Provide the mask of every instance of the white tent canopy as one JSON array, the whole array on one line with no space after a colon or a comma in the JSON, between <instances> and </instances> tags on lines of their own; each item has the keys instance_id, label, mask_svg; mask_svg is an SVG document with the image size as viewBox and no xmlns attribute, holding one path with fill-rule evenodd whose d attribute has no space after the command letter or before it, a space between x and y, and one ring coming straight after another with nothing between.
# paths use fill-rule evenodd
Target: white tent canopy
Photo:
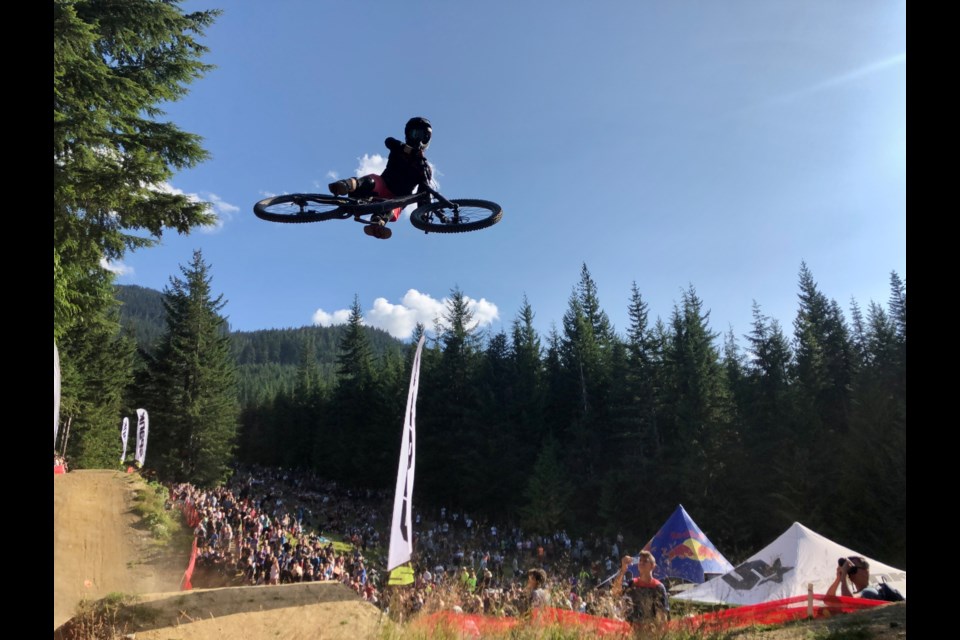
<instances>
[{"instance_id":1,"label":"white tent canopy","mask_svg":"<svg viewBox=\"0 0 960 640\"><path fill-rule=\"evenodd\" d=\"M757 604L807 594L808 584L813 584L813 593L823 595L835 578L839 557L863 556L870 565L870 583L887 582L906 596L906 572L882 563L834 542L796 522L773 542L728 573L716 577L675 597L683 600L740 605Z\"/></svg>"}]
</instances>

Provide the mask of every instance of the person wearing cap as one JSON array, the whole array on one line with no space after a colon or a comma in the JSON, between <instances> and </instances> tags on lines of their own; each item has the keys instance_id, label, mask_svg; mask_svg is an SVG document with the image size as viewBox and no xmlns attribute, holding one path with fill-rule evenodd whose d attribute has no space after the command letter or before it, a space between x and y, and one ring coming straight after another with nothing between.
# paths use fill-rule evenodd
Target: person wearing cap
<instances>
[{"instance_id":1,"label":"person wearing cap","mask_svg":"<svg viewBox=\"0 0 960 640\"><path fill-rule=\"evenodd\" d=\"M357 178L350 178L336 181L328 185L330 192L338 196L369 197L373 196L388 199L410 195L417 189L417 193L425 193L432 179L432 169L424 154L432 137L432 124L424 117L413 117L405 124L405 142L390 137L386 138L385 145L389 151L386 167L381 175L371 174ZM371 219L371 224L364 225L364 232L368 235L381 239L388 239L393 232L385 226L388 221L396 221L402 211L398 208L389 213L374 215Z\"/></svg>"}]
</instances>

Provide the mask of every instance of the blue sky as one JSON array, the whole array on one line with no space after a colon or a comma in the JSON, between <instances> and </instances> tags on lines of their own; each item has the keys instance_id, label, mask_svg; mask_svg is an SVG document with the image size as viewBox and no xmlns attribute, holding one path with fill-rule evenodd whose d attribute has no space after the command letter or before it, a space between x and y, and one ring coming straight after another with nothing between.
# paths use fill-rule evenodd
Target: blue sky
<instances>
[{"instance_id":1,"label":"blue sky","mask_svg":"<svg viewBox=\"0 0 960 640\"><path fill-rule=\"evenodd\" d=\"M183 236L168 233L159 246L132 253L116 266L119 283L162 289L197 247L203 250L233 329L252 330L342 321L356 294L368 322L405 339L416 320L430 321L455 286L474 302L484 329L508 329L526 294L542 335L560 322L584 263L598 286L601 304L620 333L625 332L631 283L635 281L654 318L668 319L683 290L694 286L717 332L749 333L753 301L792 334L800 264L805 261L822 291L848 311L850 301L887 303L891 270L906 280L906 3L877 0L767 0L611 2L388 2L191 0L184 9L223 8L204 41L215 69L192 85L188 97L167 107L167 118L203 138L212 159L175 176L168 186L211 202L220 217L217 227ZM376 167L385 136L401 137L405 121L416 114L430 118L435 132L428 153L444 196L493 200L504 206L503 222L480 232L445 236L418 232L404 215L388 242L366 237L352 220L287 226L261 221L251 213L254 202L273 193L324 192L332 174L344 178Z\"/></svg>"}]
</instances>

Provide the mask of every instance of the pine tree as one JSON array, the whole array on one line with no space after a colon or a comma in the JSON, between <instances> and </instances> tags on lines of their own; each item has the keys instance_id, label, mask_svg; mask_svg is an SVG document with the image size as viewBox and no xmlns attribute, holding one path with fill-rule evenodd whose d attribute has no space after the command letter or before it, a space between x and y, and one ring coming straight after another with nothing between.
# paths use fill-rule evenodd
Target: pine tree
<instances>
[{"instance_id":1,"label":"pine tree","mask_svg":"<svg viewBox=\"0 0 960 640\"><path fill-rule=\"evenodd\" d=\"M75 323L62 335L59 350L61 361L62 391L61 407L60 448L66 442L65 452L73 468L115 468L119 461L121 450L119 435L124 406L124 393L133 376L134 344L132 338L120 331L115 304L91 311L80 321Z\"/></svg>"},{"instance_id":2,"label":"pine tree","mask_svg":"<svg viewBox=\"0 0 960 640\"><path fill-rule=\"evenodd\" d=\"M238 422L236 366L229 342L226 320L220 313L226 303L221 296L213 297L210 268L203 260L201 252L196 250L188 267L181 266L182 277L171 277L170 285L164 290L164 304L167 314L167 329L150 372L150 396L145 407L152 415L147 464L156 468L164 477L205 486L217 484L229 477Z\"/></svg>"},{"instance_id":3,"label":"pine tree","mask_svg":"<svg viewBox=\"0 0 960 640\"><path fill-rule=\"evenodd\" d=\"M797 479L807 478L807 473L799 463L795 452L805 447L799 440L791 374L792 354L789 343L777 321L763 314L759 305L754 301L752 330L747 336L748 361L745 382L735 400L743 418L743 438L748 461L745 465L744 518L750 531L749 538L759 544L802 516L796 505L804 502Z\"/></svg>"},{"instance_id":4,"label":"pine tree","mask_svg":"<svg viewBox=\"0 0 960 640\"><path fill-rule=\"evenodd\" d=\"M480 449L479 443L482 419L479 413L479 396L475 385L480 361L480 340L467 299L459 288L454 288L446 304L446 308L438 328L439 358L428 374L421 373L421 390L422 404L418 414L422 419L423 429L417 430L422 434L423 456L418 455L418 465L424 468L424 490L446 505L462 505L476 498L465 478L464 469L469 465L483 463L474 452Z\"/></svg>"},{"instance_id":5,"label":"pine tree","mask_svg":"<svg viewBox=\"0 0 960 640\"><path fill-rule=\"evenodd\" d=\"M536 459L529 467L529 473L525 492L526 504L522 510L522 525L531 531L544 535L549 535L557 530L568 521L573 521L568 511L572 485L568 479L569 475L560 460L558 452L559 446L554 439L548 437Z\"/></svg>"},{"instance_id":6,"label":"pine tree","mask_svg":"<svg viewBox=\"0 0 960 640\"><path fill-rule=\"evenodd\" d=\"M714 340L718 337L708 326L709 311L703 311L703 305L692 286L682 294L681 305L675 306L671 321L671 331L665 354L665 371L666 379L663 434L667 461L661 480L669 482L673 477L676 499L693 508L716 509L725 496L724 487L730 470L724 452L731 444L731 403L724 373Z\"/></svg>"},{"instance_id":7,"label":"pine tree","mask_svg":"<svg viewBox=\"0 0 960 640\"><path fill-rule=\"evenodd\" d=\"M853 347L851 343L848 329L839 306L835 301L829 301L818 287L805 263L800 266L800 309L794 323L796 347L796 376L811 410L809 416L809 429L811 438L823 437L830 433L842 433L846 430L849 411L849 389L852 379L854 367Z\"/></svg>"},{"instance_id":8,"label":"pine tree","mask_svg":"<svg viewBox=\"0 0 960 640\"><path fill-rule=\"evenodd\" d=\"M841 482L844 490L837 500L847 512L851 509L885 513L885 527L864 531L849 522L836 522L836 533L860 537L865 553L905 563L906 513L906 426L905 367L902 362L898 322L879 305L871 301L868 308L865 335L865 359L854 380L849 434L842 441L843 460ZM897 305L891 304L892 312Z\"/></svg>"},{"instance_id":9,"label":"pine tree","mask_svg":"<svg viewBox=\"0 0 960 640\"><path fill-rule=\"evenodd\" d=\"M326 412L326 429L317 433L320 440L314 444L319 455L319 466L338 477L345 478L362 473L364 466L363 434L370 431L371 402L375 386L375 376L372 353L367 334L363 326L363 318L358 296L355 295L346 329L338 345L337 366L337 381L332 395L333 411Z\"/></svg>"},{"instance_id":10,"label":"pine tree","mask_svg":"<svg viewBox=\"0 0 960 640\"><path fill-rule=\"evenodd\" d=\"M802 470L802 475L795 476L790 500L798 512L806 514L811 526L822 528L828 536L836 530L831 528L844 517L844 511L836 495L840 480L840 471L844 465L843 440L848 435L851 411L851 389L855 374L854 349L846 323L839 305L825 296L819 289L807 265L802 262L800 273L800 306L794 324L796 397L797 401L796 422L797 445L792 451L794 469Z\"/></svg>"},{"instance_id":11,"label":"pine tree","mask_svg":"<svg viewBox=\"0 0 960 640\"><path fill-rule=\"evenodd\" d=\"M545 375L540 338L533 325L535 315L528 299L524 296L521 308L513 322L511 330L510 356L515 377L511 399L510 414L517 449L516 454L517 459L533 459L539 450L541 442L545 435Z\"/></svg>"},{"instance_id":12,"label":"pine tree","mask_svg":"<svg viewBox=\"0 0 960 640\"><path fill-rule=\"evenodd\" d=\"M154 243L166 227L182 233L213 220L205 204L163 187L177 169L193 166L207 157L198 136L181 131L174 124L157 120L164 114L159 105L185 96L187 85L210 69L199 60L206 50L197 40L219 12L203 11L184 14L177 5L179 0L54 0L54 136L53 143L54 195L54 339L109 296L110 278L101 261L119 259L126 251Z\"/></svg>"}]
</instances>

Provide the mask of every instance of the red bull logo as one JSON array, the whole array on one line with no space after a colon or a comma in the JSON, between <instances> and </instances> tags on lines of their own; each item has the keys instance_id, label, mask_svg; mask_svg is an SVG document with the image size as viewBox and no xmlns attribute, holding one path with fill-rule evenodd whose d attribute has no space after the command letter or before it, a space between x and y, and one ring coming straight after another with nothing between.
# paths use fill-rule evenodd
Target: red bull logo
<instances>
[{"instance_id":1,"label":"red bull logo","mask_svg":"<svg viewBox=\"0 0 960 640\"><path fill-rule=\"evenodd\" d=\"M720 556L718 552L694 539L690 538L670 549L664 556L668 561L680 558L684 558L703 562L710 560L716 561L720 560Z\"/></svg>"}]
</instances>

